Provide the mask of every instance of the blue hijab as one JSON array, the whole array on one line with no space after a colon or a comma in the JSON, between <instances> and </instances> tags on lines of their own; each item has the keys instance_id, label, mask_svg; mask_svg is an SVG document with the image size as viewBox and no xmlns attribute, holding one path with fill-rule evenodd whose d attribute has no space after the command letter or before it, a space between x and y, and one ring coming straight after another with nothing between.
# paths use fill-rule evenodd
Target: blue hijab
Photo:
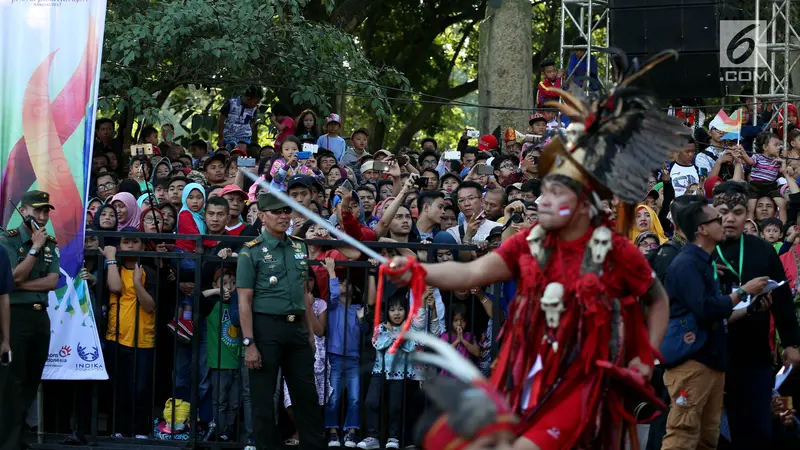
<instances>
[{"instance_id":1,"label":"blue hijab","mask_svg":"<svg viewBox=\"0 0 800 450\"><path fill-rule=\"evenodd\" d=\"M206 234L207 230L205 221L204 220L204 209L202 209L198 212L193 212L186 206L186 202L189 195L193 190L197 190L203 195L203 203L205 206L206 198L205 188L197 183L190 183L185 186L182 195L182 205L178 215L178 220L180 220L180 213L184 211L190 212L198 229L201 234Z\"/></svg>"}]
</instances>

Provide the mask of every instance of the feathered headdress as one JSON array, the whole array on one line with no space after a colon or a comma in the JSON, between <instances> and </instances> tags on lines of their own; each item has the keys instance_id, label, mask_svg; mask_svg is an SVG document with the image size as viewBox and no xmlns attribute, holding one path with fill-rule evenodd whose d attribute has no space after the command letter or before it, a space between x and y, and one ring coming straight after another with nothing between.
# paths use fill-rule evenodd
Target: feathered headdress
<instances>
[{"instance_id":1,"label":"feathered headdress","mask_svg":"<svg viewBox=\"0 0 800 450\"><path fill-rule=\"evenodd\" d=\"M612 55L615 81L610 90L598 92L593 99L581 98L578 94L556 89L563 102L549 102L544 105L557 108L573 122L562 135L554 139L545 148L540 160L540 169L543 173L564 175L605 196L617 195L624 203L639 203L647 192L648 173L663 166L670 153L678 151L688 140L691 131L683 125L678 118L668 116L656 108L654 99L647 91L631 86L632 82L656 65L672 56L677 57L677 52L669 50L660 53L649 60L640 69L636 59L631 65L623 52L616 49L607 49Z\"/></svg>"},{"instance_id":2,"label":"feathered headdress","mask_svg":"<svg viewBox=\"0 0 800 450\"><path fill-rule=\"evenodd\" d=\"M483 377L478 369L463 357L447 343L424 332L410 331L406 338L425 346L428 351L412 353L410 357L414 362L428 365L433 368L445 369L455 377L437 376L423 384L423 389L433 405L423 415L417 424L418 441L426 449L440 449L461 450L478 438L505 431L512 435L518 420L501 395L495 391Z\"/></svg>"}]
</instances>

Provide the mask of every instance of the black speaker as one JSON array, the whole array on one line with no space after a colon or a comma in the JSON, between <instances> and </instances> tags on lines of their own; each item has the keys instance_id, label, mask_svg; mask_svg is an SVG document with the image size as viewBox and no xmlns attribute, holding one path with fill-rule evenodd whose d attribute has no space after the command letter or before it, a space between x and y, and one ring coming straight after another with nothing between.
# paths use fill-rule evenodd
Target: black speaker
<instances>
[{"instance_id":1,"label":"black speaker","mask_svg":"<svg viewBox=\"0 0 800 450\"><path fill-rule=\"evenodd\" d=\"M660 98L669 99L685 97L712 98L725 96L733 86L722 79L719 64L719 20L741 19L742 12L727 6L724 1L694 0L610 0L610 45L622 49L631 58L635 57L642 61L664 49L676 49L680 55L679 59L667 61L653 69L637 83L650 89Z\"/></svg>"}]
</instances>

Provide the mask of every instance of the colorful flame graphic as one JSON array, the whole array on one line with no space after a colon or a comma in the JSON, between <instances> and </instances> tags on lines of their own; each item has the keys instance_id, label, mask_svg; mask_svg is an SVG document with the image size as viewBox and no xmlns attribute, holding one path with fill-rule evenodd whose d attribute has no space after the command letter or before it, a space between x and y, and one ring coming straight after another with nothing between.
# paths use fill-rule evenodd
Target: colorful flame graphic
<instances>
[{"instance_id":1,"label":"colorful flame graphic","mask_svg":"<svg viewBox=\"0 0 800 450\"><path fill-rule=\"evenodd\" d=\"M58 50L53 51L40 64L31 76L25 91L22 110L23 134L11 151L0 183L0 213L6 225L14 212L7 199L17 204L22 196L37 180L40 189L50 193L52 203L57 207L51 214L52 225L57 235L62 256L61 266L71 277L75 275L83 261L83 223L85 219L83 208L84 186L77 186L63 149L64 144L85 120L90 128L93 111L93 82L96 74L99 48L95 18L90 16L88 35L80 63L58 96L51 103L49 95L50 68ZM91 133L86 133L82 155L84 162L82 166L85 171L87 156L91 149Z\"/></svg>"}]
</instances>

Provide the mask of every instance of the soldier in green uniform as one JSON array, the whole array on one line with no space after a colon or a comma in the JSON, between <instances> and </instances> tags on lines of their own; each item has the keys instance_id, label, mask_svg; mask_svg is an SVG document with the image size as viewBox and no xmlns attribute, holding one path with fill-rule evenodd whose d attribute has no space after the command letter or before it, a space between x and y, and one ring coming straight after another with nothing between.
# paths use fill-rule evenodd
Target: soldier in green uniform
<instances>
[{"instance_id":1,"label":"soldier in green uniform","mask_svg":"<svg viewBox=\"0 0 800 450\"><path fill-rule=\"evenodd\" d=\"M299 433L301 449L321 449L325 447L323 418L315 386L313 369L314 355L309 342L308 316L313 314L312 307L306 304L306 281L309 269L306 244L300 239L286 234L291 218L292 209L272 194L262 194L258 199L259 217L265 228L264 234L245 244L238 257L237 280L241 328L245 350L245 365L249 367L255 442L260 449L275 448L273 432L274 424L273 398L278 382L278 369L282 371L292 398L296 425Z\"/></svg>"},{"instance_id":2,"label":"soldier in green uniform","mask_svg":"<svg viewBox=\"0 0 800 450\"><path fill-rule=\"evenodd\" d=\"M21 198L20 207L23 223L17 228L0 233L0 244L7 252L12 270L15 289L10 295L11 313L10 345L13 350L13 358L9 366L0 407L2 411L0 425L0 450L21 449L21 435L25 412L35 398L43 369L48 357L50 338L50 320L47 312L48 292L56 288L60 274L59 269L60 255L54 238L47 235L45 230L52 208L49 194L41 191L29 191Z\"/></svg>"}]
</instances>

